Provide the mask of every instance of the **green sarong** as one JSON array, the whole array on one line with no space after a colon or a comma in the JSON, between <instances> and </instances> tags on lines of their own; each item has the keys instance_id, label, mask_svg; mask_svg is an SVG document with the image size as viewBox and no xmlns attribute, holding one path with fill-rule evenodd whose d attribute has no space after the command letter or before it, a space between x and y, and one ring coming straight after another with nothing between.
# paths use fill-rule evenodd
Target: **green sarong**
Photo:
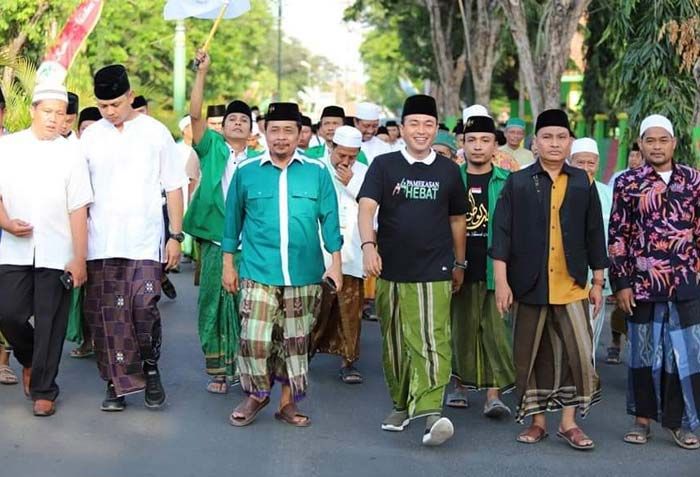
<instances>
[{"instance_id":1,"label":"green sarong","mask_svg":"<svg viewBox=\"0 0 700 477\"><path fill-rule=\"evenodd\" d=\"M83 299L83 287L71 289L71 298L68 321L66 336L66 340L75 343L82 344L84 340L83 327L84 321L82 305Z\"/></svg>"},{"instance_id":2,"label":"green sarong","mask_svg":"<svg viewBox=\"0 0 700 477\"><path fill-rule=\"evenodd\" d=\"M232 377L236 375L235 361L238 348L240 329L237 306L237 298L224 290L222 286L222 252L220 246L208 241L202 241L200 245L201 277L198 304L199 315L198 320L198 330L201 344L204 355L207 374L214 376L225 376Z\"/></svg>"},{"instance_id":3,"label":"green sarong","mask_svg":"<svg viewBox=\"0 0 700 477\"><path fill-rule=\"evenodd\" d=\"M497 310L494 292L487 289L486 281L485 282L465 283L457 294L453 296L451 307L453 363L453 373L462 385L475 389L498 388L503 392L513 389L515 381L515 372L512 354L512 328L510 324L510 314L503 319Z\"/></svg>"},{"instance_id":4,"label":"green sarong","mask_svg":"<svg viewBox=\"0 0 700 477\"><path fill-rule=\"evenodd\" d=\"M451 375L450 303L451 297L451 282L409 283L400 283L377 279L376 309L381 321L384 373L395 410L408 410L411 419L442 412L444 394Z\"/></svg>"}]
</instances>

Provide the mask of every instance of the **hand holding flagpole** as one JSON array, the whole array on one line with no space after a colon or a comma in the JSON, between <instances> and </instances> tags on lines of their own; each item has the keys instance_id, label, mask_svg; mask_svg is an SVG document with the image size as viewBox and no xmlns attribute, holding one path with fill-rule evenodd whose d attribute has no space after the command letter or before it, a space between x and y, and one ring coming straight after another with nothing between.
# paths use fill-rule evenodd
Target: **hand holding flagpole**
<instances>
[{"instance_id":1,"label":"hand holding flagpole","mask_svg":"<svg viewBox=\"0 0 700 477\"><path fill-rule=\"evenodd\" d=\"M229 4L229 0L224 0L220 11L214 23L204 44L201 49L205 53L207 53L211 42L218 28L226 13ZM192 69L197 72L200 62L196 57L193 61Z\"/></svg>"}]
</instances>

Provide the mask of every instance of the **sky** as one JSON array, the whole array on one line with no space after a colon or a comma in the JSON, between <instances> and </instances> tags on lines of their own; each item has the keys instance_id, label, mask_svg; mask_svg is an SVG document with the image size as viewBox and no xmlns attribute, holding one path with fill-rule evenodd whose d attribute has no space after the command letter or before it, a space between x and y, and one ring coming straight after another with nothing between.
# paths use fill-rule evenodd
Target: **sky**
<instances>
[{"instance_id":1,"label":"sky","mask_svg":"<svg viewBox=\"0 0 700 477\"><path fill-rule=\"evenodd\" d=\"M359 50L363 35L362 25L343 22L343 13L346 7L353 3L352 0L282 0L283 12L283 31L288 36L297 38L307 48L313 53L327 57L344 71L347 78L361 81L363 77L363 70ZM272 4L276 5L277 0L273 0ZM276 6L273 10L276 15Z\"/></svg>"}]
</instances>

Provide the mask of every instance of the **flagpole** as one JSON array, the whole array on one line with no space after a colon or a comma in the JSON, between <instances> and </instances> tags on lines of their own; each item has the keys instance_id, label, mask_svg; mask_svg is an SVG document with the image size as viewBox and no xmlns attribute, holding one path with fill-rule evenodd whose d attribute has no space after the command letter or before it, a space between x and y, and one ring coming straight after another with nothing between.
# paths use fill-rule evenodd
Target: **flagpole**
<instances>
[{"instance_id":1,"label":"flagpole","mask_svg":"<svg viewBox=\"0 0 700 477\"><path fill-rule=\"evenodd\" d=\"M224 17L229 4L231 0L224 0L220 11L213 25L205 42L202 47L202 51L208 51L210 44L220 24ZM192 65L192 69L196 72L198 68L199 62L195 59Z\"/></svg>"},{"instance_id":2,"label":"flagpole","mask_svg":"<svg viewBox=\"0 0 700 477\"><path fill-rule=\"evenodd\" d=\"M278 49L277 56L277 101L281 101L281 83L282 61L282 0L278 0L278 34L277 45Z\"/></svg>"}]
</instances>

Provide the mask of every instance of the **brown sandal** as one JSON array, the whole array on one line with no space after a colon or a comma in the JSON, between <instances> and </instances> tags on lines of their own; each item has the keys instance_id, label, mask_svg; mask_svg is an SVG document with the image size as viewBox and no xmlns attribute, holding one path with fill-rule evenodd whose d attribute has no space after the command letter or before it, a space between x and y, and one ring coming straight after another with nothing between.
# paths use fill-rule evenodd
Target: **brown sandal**
<instances>
[{"instance_id":1,"label":"brown sandal","mask_svg":"<svg viewBox=\"0 0 700 477\"><path fill-rule=\"evenodd\" d=\"M268 405L270 401L269 397L266 397L263 401L259 401L250 396L236 407L229 417L229 421L232 426L239 427L243 427L252 423L255 419L258 413ZM240 414L244 417L235 417L236 413Z\"/></svg>"},{"instance_id":2,"label":"brown sandal","mask_svg":"<svg viewBox=\"0 0 700 477\"><path fill-rule=\"evenodd\" d=\"M516 440L521 443L528 444L535 444L541 441L548 436L548 435L545 429L537 425L533 424L534 425L529 426L527 430L518 435Z\"/></svg>"},{"instance_id":3,"label":"brown sandal","mask_svg":"<svg viewBox=\"0 0 700 477\"><path fill-rule=\"evenodd\" d=\"M296 427L306 427L310 426L311 422L309 417L305 415L300 413L294 403L289 403L281 408L279 412L275 413L275 417L276 419Z\"/></svg>"},{"instance_id":4,"label":"brown sandal","mask_svg":"<svg viewBox=\"0 0 700 477\"><path fill-rule=\"evenodd\" d=\"M561 430L557 432L557 436L563 439L573 448L579 450L592 450L595 446L594 442L578 427L574 427L565 432L561 431ZM582 442L587 440L591 442L588 444L582 444Z\"/></svg>"}]
</instances>

